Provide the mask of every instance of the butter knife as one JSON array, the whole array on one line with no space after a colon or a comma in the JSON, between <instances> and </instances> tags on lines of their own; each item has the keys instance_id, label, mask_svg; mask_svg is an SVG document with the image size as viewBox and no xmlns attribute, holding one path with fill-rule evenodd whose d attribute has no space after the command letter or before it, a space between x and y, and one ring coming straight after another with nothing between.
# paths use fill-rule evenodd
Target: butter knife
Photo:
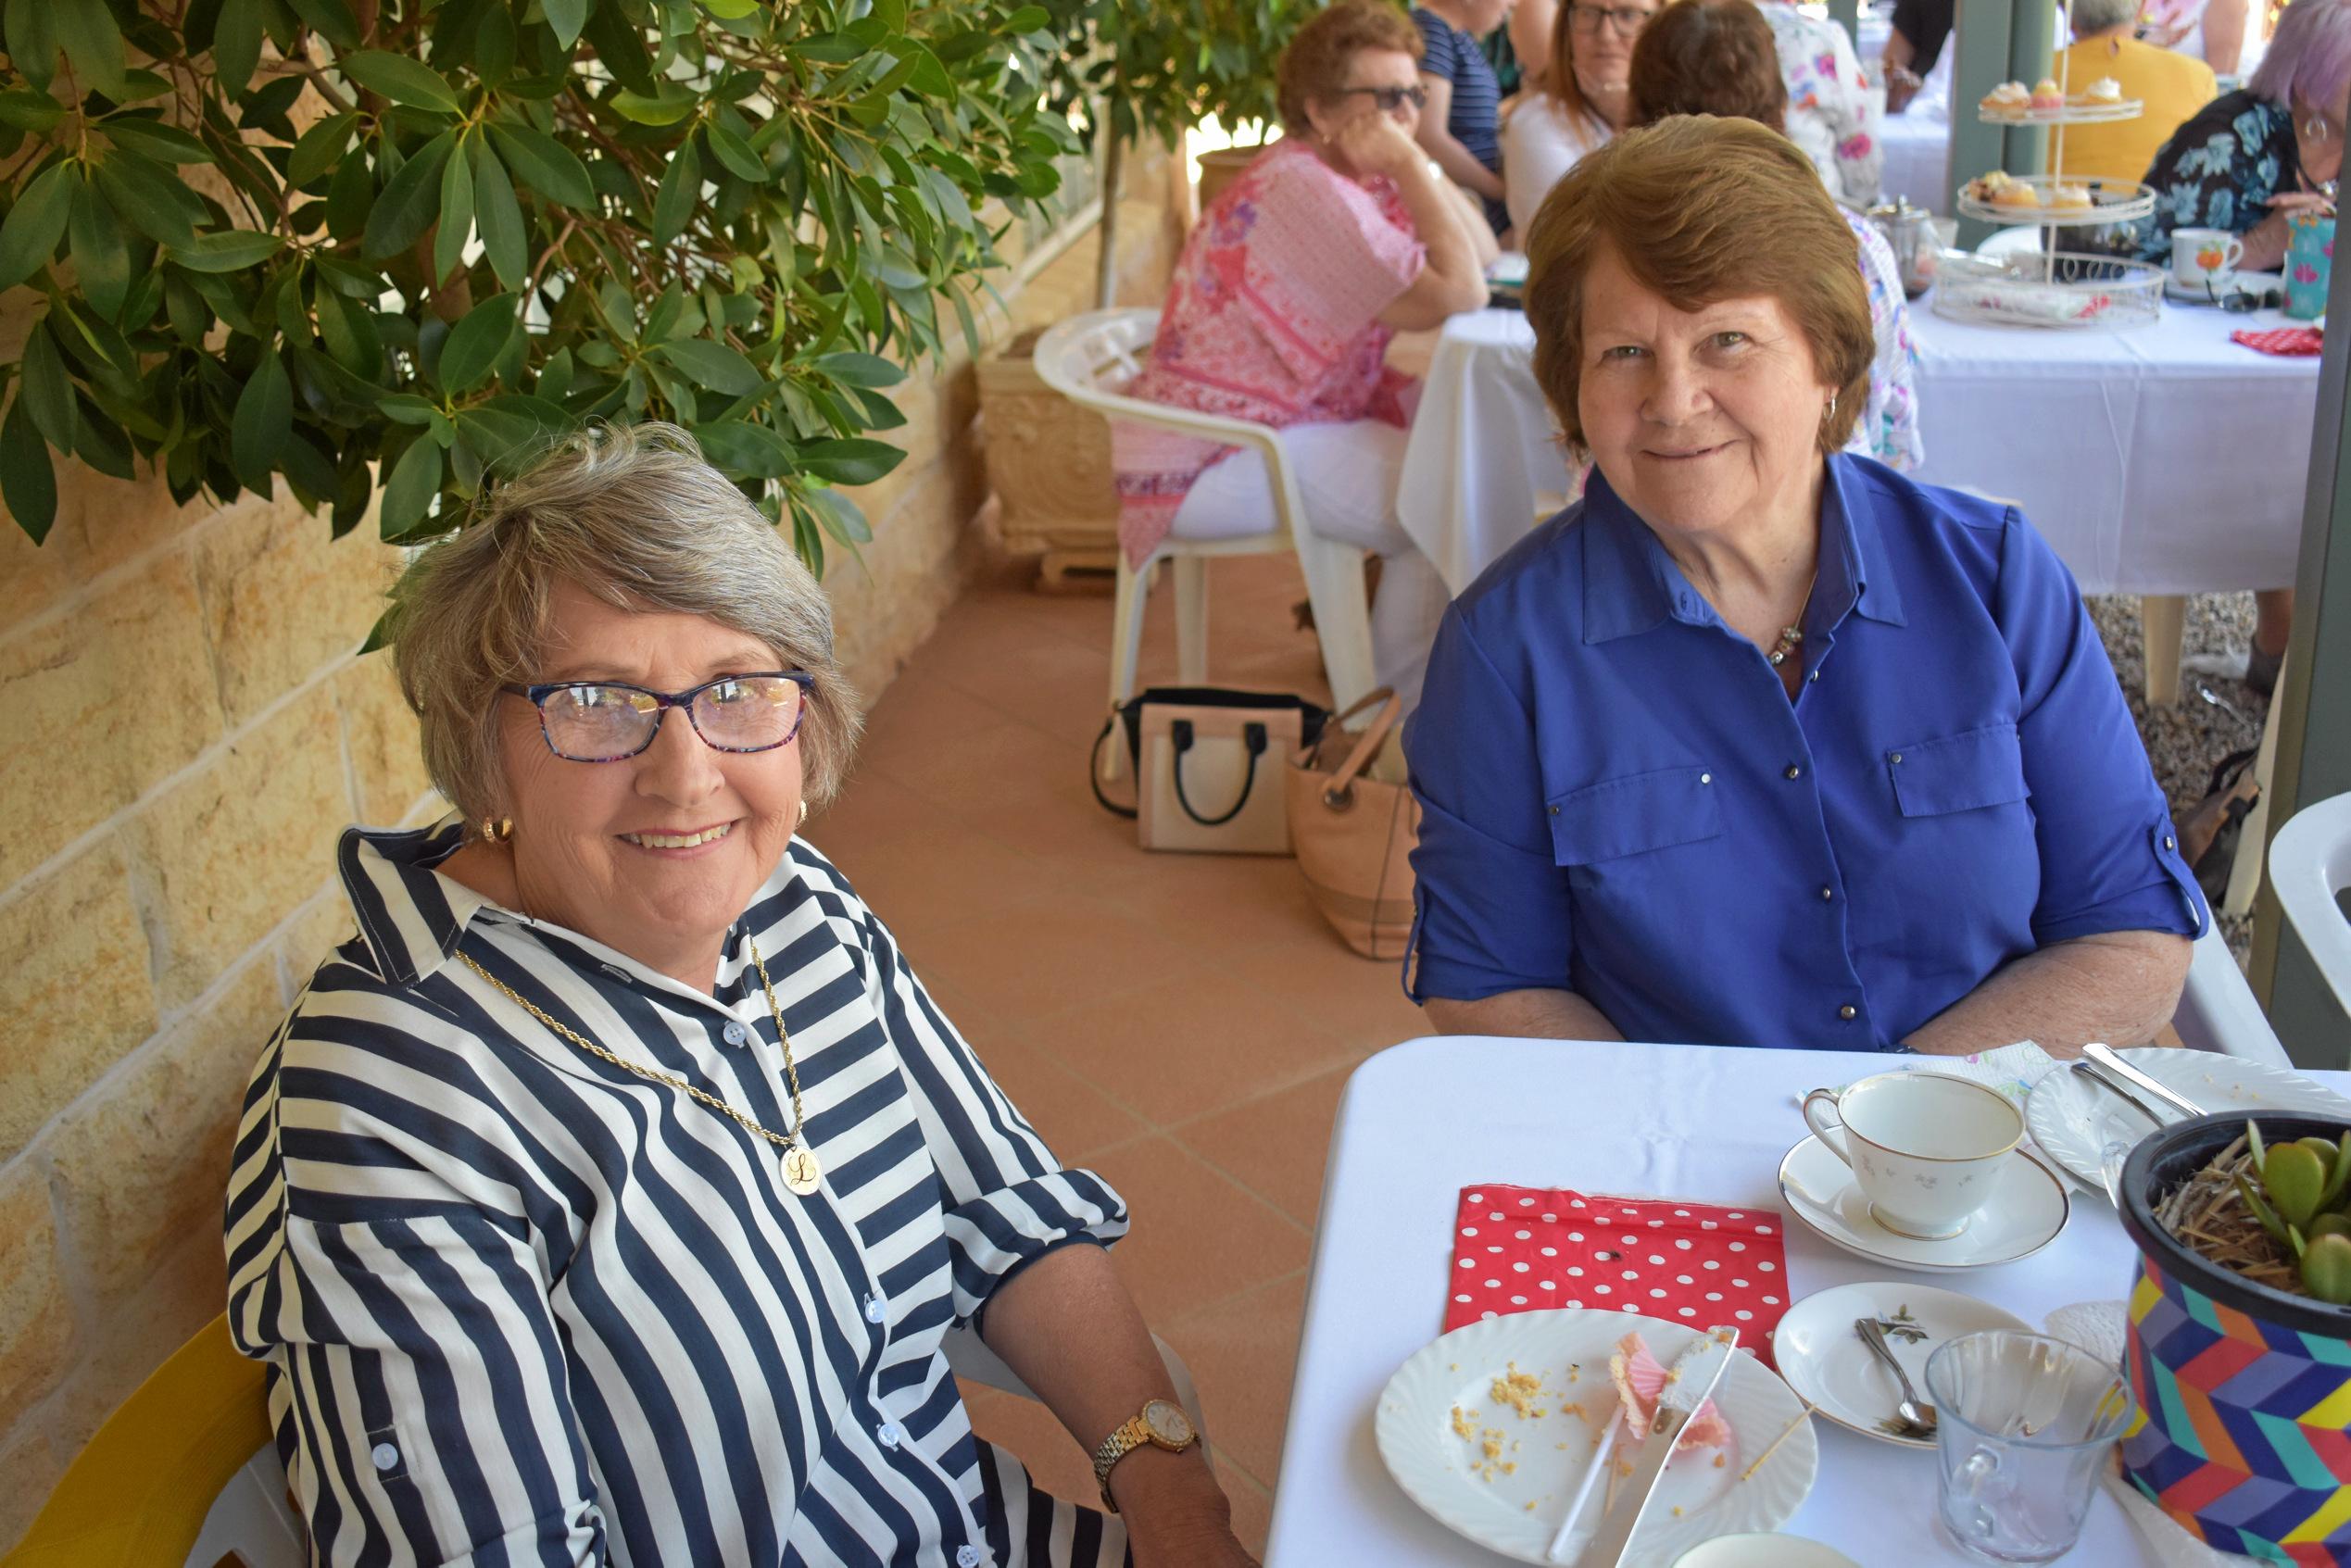
<instances>
[{"instance_id":1,"label":"butter knife","mask_svg":"<svg viewBox=\"0 0 2351 1568\"><path fill-rule=\"evenodd\" d=\"M1685 1348L1669 1368L1666 1385L1659 1397L1649 1434L1634 1458L1628 1484L1599 1524L1591 1545L1578 1561L1578 1568L1619 1568L1683 1429L1711 1394L1730 1362L1739 1337L1735 1327L1712 1330Z\"/></svg>"},{"instance_id":2,"label":"butter knife","mask_svg":"<svg viewBox=\"0 0 2351 1568\"><path fill-rule=\"evenodd\" d=\"M2137 1088L2193 1119L2206 1114L2203 1109L2144 1073L2105 1044L2093 1042L2084 1046L2084 1057Z\"/></svg>"}]
</instances>

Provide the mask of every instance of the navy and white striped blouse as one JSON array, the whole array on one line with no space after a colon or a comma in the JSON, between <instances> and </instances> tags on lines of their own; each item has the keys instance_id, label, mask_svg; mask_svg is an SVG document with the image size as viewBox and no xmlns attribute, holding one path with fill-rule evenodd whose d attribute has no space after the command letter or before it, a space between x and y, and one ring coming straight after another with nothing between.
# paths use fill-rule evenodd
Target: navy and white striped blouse
<instances>
[{"instance_id":1,"label":"navy and white striped blouse","mask_svg":"<svg viewBox=\"0 0 2351 1568\"><path fill-rule=\"evenodd\" d=\"M593 940L501 909L432 870L460 842L454 821L418 832L347 831L339 859L360 933L322 964L257 1067L245 1105L225 1213L232 1326L242 1351L265 1362L277 1441L321 1563L1088 1565L1125 1561L1117 1522L1036 1492L1017 1461L974 1439L939 1345L1021 1267L1065 1243L1107 1243L1127 1229L1123 1200L1090 1172L1063 1170L906 968L889 935L823 856L798 841L729 935L713 995L702 995ZM787 1191L774 1147L680 1093L590 1057L533 1019L452 956L461 950L541 1009L611 1051L695 1083L777 1132L792 1124L782 1053L745 937L756 938L789 1028L823 1188L806 1199Z\"/></svg>"}]
</instances>

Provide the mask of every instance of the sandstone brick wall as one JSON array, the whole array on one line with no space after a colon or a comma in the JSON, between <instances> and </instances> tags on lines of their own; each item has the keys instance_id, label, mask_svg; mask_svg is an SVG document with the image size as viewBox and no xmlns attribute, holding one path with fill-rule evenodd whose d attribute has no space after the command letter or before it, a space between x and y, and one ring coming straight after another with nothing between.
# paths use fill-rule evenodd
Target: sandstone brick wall
<instances>
[{"instance_id":1,"label":"sandstone brick wall","mask_svg":"<svg viewBox=\"0 0 2351 1568\"><path fill-rule=\"evenodd\" d=\"M61 472L58 521L39 549L0 517L0 1551L14 1543L90 1434L150 1370L225 1304L219 1210L240 1092L257 1052L321 955L350 935L350 915L332 880L331 846L343 825L426 820L437 810L386 659L353 656L398 560L368 522L339 542L286 499L174 507L159 481L126 484L78 470ZM899 392L910 423L891 435L913 454L899 472L859 496L875 528L862 565L841 558L827 571L848 661L863 692L876 696L957 592L974 558L969 522L986 496L974 435L974 374L964 357L920 370ZM983 318L990 342L1091 304L1095 247L1085 240L1025 279L999 284L1011 306ZM1171 236L1162 221L1164 159L1131 159L1123 293L1156 302ZM20 342L27 312L0 304L0 345Z\"/></svg>"}]
</instances>

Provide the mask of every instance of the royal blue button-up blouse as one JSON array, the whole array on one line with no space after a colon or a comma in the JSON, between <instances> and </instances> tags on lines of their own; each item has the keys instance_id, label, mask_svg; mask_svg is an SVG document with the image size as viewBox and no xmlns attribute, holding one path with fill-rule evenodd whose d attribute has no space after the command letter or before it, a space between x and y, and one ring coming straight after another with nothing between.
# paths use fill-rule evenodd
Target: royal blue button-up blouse
<instances>
[{"instance_id":1,"label":"royal blue button-up blouse","mask_svg":"<svg viewBox=\"0 0 2351 1568\"><path fill-rule=\"evenodd\" d=\"M1416 934L1405 982L1414 997L1473 999L1521 988L1573 989L1633 1040L1889 1050L2014 959L2082 935L2138 928L2199 935L2206 913L2122 694L2070 573L2013 508L1905 480L1869 459L1835 456L1823 489L1817 576L1804 627L1804 680L1792 705L1762 650L1729 627L1596 470L1583 498L1497 561L1447 612L1405 744L1420 805Z\"/></svg>"}]
</instances>

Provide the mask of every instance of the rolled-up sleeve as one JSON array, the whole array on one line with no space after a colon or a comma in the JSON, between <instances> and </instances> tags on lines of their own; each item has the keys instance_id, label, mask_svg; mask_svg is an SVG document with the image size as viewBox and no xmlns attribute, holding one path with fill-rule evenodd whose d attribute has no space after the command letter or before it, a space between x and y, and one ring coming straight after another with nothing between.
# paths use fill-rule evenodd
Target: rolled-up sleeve
<instances>
[{"instance_id":1,"label":"rolled-up sleeve","mask_svg":"<svg viewBox=\"0 0 2351 1568\"><path fill-rule=\"evenodd\" d=\"M1406 753L1422 818L1412 861L1415 879L1415 927L1404 973L1405 989L1416 1002L1434 997L1472 1000L1514 990L1570 988L1570 893L1551 849L1532 718L1524 699L1501 674L1457 608L1448 611L1434 644L1421 704L1406 727Z\"/></svg>"},{"instance_id":2,"label":"rolled-up sleeve","mask_svg":"<svg viewBox=\"0 0 2351 1568\"><path fill-rule=\"evenodd\" d=\"M2178 834L2111 664L2071 576L2043 539L2012 510L2004 533L1996 614L2013 660L2020 696L2018 731L2041 867L2041 889L2032 918L2033 937L2043 946L2110 931L2154 930L2192 937L2203 934L2208 916L2193 875L2178 848Z\"/></svg>"},{"instance_id":3,"label":"rolled-up sleeve","mask_svg":"<svg viewBox=\"0 0 2351 1568\"><path fill-rule=\"evenodd\" d=\"M1049 1252L1075 1244L1109 1245L1129 1229L1125 1201L1101 1177L1087 1170L1063 1168L909 968L886 928L869 915L864 923L886 1024L911 1088L925 1145L945 1185L945 1231L949 1250L953 1308L957 1322L978 1321L997 1289Z\"/></svg>"}]
</instances>

